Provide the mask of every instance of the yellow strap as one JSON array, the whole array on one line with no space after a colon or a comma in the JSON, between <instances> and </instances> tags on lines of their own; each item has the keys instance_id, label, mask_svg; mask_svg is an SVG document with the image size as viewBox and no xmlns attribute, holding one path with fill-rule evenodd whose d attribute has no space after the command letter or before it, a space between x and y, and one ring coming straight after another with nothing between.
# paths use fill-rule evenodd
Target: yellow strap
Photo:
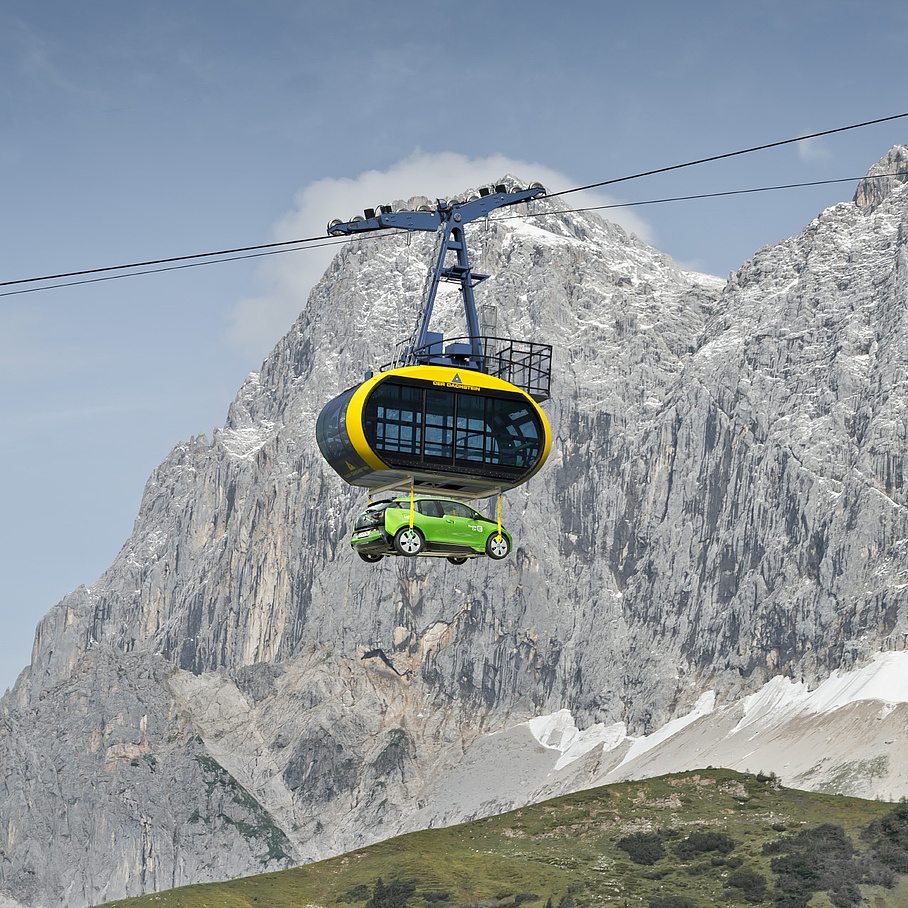
<instances>
[{"instance_id":1,"label":"yellow strap","mask_svg":"<svg viewBox=\"0 0 908 908\"><path fill-rule=\"evenodd\" d=\"M412 529L414 525L414 487L411 482L411 500L410 504L409 527Z\"/></svg>"},{"instance_id":2,"label":"yellow strap","mask_svg":"<svg viewBox=\"0 0 908 908\"><path fill-rule=\"evenodd\" d=\"M496 541L498 541L502 538L501 527L501 521L502 499L500 492L498 498L498 505L497 509L498 521L498 531Z\"/></svg>"}]
</instances>

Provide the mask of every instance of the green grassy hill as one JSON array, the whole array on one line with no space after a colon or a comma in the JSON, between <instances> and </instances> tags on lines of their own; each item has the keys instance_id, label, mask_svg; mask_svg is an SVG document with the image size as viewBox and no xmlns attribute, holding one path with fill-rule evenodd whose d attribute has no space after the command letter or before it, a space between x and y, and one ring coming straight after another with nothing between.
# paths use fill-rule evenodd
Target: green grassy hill
<instances>
[{"instance_id":1,"label":"green grassy hill","mask_svg":"<svg viewBox=\"0 0 908 908\"><path fill-rule=\"evenodd\" d=\"M454 908L469 904L492 908L566 908L613 904L630 908L684 908L719 905L795 908L806 905L842 908L908 906L908 888L900 874L908 873L908 806L778 788L772 778L711 769L592 789L472 823L408 834L328 860L289 870L220 883L190 886L151 895L107 903L106 908L362 908Z\"/></svg>"}]
</instances>

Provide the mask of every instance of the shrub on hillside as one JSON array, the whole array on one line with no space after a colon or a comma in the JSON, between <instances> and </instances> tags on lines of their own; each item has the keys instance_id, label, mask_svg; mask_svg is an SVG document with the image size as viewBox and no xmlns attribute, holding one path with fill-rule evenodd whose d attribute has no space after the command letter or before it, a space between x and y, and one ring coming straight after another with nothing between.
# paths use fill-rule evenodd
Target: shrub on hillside
<instances>
[{"instance_id":1,"label":"shrub on hillside","mask_svg":"<svg viewBox=\"0 0 908 908\"><path fill-rule=\"evenodd\" d=\"M724 855L730 853L735 847L735 841L726 834L711 830L695 831L674 847L674 853L682 860L689 861L702 854L714 851Z\"/></svg>"},{"instance_id":2,"label":"shrub on hillside","mask_svg":"<svg viewBox=\"0 0 908 908\"><path fill-rule=\"evenodd\" d=\"M879 822L884 837L893 844L908 851L908 801L903 799L894 809L882 817Z\"/></svg>"},{"instance_id":3,"label":"shrub on hillside","mask_svg":"<svg viewBox=\"0 0 908 908\"><path fill-rule=\"evenodd\" d=\"M736 888L741 890L744 897L748 902L758 903L763 901L767 886L767 880L762 874L746 869L739 869L730 875L724 885L728 888Z\"/></svg>"},{"instance_id":4,"label":"shrub on hillside","mask_svg":"<svg viewBox=\"0 0 908 908\"><path fill-rule=\"evenodd\" d=\"M897 874L886 865L878 861L876 855L869 850L857 858L862 872L862 884L881 886L887 888L893 888L897 881Z\"/></svg>"},{"instance_id":5,"label":"shrub on hillside","mask_svg":"<svg viewBox=\"0 0 908 908\"><path fill-rule=\"evenodd\" d=\"M908 874L908 852L884 840L871 846L870 854L875 862L898 874Z\"/></svg>"},{"instance_id":6,"label":"shrub on hillside","mask_svg":"<svg viewBox=\"0 0 908 908\"><path fill-rule=\"evenodd\" d=\"M380 876L376 882L371 897L366 903L365 908L407 908L408 899L415 894L416 887L415 882L401 879L393 879L386 885Z\"/></svg>"},{"instance_id":7,"label":"shrub on hillside","mask_svg":"<svg viewBox=\"0 0 908 908\"><path fill-rule=\"evenodd\" d=\"M903 800L891 811L879 819L871 823L862 833L861 838L873 842L868 850L870 858L893 872L901 874L908 873L908 802Z\"/></svg>"},{"instance_id":8,"label":"shrub on hillside","mask_svg":"<svg viewBox=\"0 0 908 908\"><path fill-rule=\"evenodd\" d=\"M618 840L617 846L626 852L634 863L646 865L652 865L666 854L660 835L654 832L641 832L629 835Z\"/></svg>"},{"instance_id":9,"label":"shrub on hillside","mask_svg":"<svg viewBox=\"0 0 908 908\"><path fill-rule=\"evenodd\" d=\"M854 858L854 847L842 827L827 823L766 844L763 853L772 855L771 868L778 876L775 899L778 908L805 908L815 892L826 891L831 902L838 908L856 908L861 899L859 884L862 878L862 870Z\"/></svg>"}]
</instances>

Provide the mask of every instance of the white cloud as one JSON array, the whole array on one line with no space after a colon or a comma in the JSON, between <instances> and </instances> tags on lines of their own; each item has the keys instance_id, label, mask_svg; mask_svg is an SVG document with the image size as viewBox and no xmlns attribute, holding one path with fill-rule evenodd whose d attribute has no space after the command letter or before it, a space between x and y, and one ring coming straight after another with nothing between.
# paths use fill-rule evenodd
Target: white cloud
<instances>
[{"instance_id":1,"label":"white cloud","mask_svg":"<svg viewBox=\"0 0 908 908\"><path fill-rule=\"evenodd\" d=\"M796 144L799 160L805 163L815 163L832 159L832 153L822 140L817 138L801 140Z\"/></svg>"},{"instance_id":2,"label":"white cloud","mask_svg":"<svg viewBox=\"0 0 908 908\"><path fill-rule=\"evenodd\" d=\"M345 221L368 207L422 195L431 199L457 194L511 174L524 181L540 181L551 193L571 188L578 182L547 167L498 155L475 160L454 152L428 153L417 151L383 171L367 171L354 178L326 178L313 182L296 194L292 210L275 225L273 232L276 242L325 234L327 222L337 217ZM261 295L238 302L231 314L229 340L257 355L264 355L291 325L304 305L310 291L324 272L337 250L327 246L277 256L262 267L261 277L270 288ZM628 210L610 209L603 212L603 216L650 242L652 231L643 219ZM601 193L587 192L566 197L567 203L576 208L613 204L615 200Z\"/></svg>"}]
</instances>

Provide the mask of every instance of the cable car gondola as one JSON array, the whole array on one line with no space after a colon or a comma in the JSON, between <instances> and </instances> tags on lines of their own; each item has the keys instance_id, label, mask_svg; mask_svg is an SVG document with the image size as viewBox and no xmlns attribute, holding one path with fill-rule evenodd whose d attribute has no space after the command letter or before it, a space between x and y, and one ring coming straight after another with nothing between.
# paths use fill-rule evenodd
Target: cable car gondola
<instances>
[{"instance_id":1,"label":"cable car gondola","mask_svg":"<svg viewBox=\"0 0 908 908\"><path fill-rule=\"evenodd\" d=\"M524 483L541 468L549 452L552 436L544 413L529 395L511 383L491 375L450 366L426 364L393 369L377 375L337 396L324 407L317 422L316 437L323 456L341 477L350 484L375 489L412 484L420 490L453 493L468 498L484 498Z\"/></svg>"},{"instance_id":2,"label":"cable car gondola","mask_svg":"<svg viewBox=\"0 0 908 908\"><path fill-rule=\"evenodd\" d=\"M536 183L525 191L498 186L460 204L439 200L435 211L394 212L387 206L365 211L366 218L329 224L329 234L342 235L389 227L437 231L439 237L435 267L415 332L399 358L327 403L318 417L315 436L326 462L347 482L376 492L395 488L440 493L471 499L493 496L524 483L542 468L551 447L551 428L538 402L549 398L551 346L480 335L472 288L488 276L471 272L462 225L501 206L539 197L545 190ZM443 280L460 284L469 336L445 342L441 334L428 330L438 284ZM448 252L456 253L456 263L447 265Z\"/></svg>"}]
</instances>

